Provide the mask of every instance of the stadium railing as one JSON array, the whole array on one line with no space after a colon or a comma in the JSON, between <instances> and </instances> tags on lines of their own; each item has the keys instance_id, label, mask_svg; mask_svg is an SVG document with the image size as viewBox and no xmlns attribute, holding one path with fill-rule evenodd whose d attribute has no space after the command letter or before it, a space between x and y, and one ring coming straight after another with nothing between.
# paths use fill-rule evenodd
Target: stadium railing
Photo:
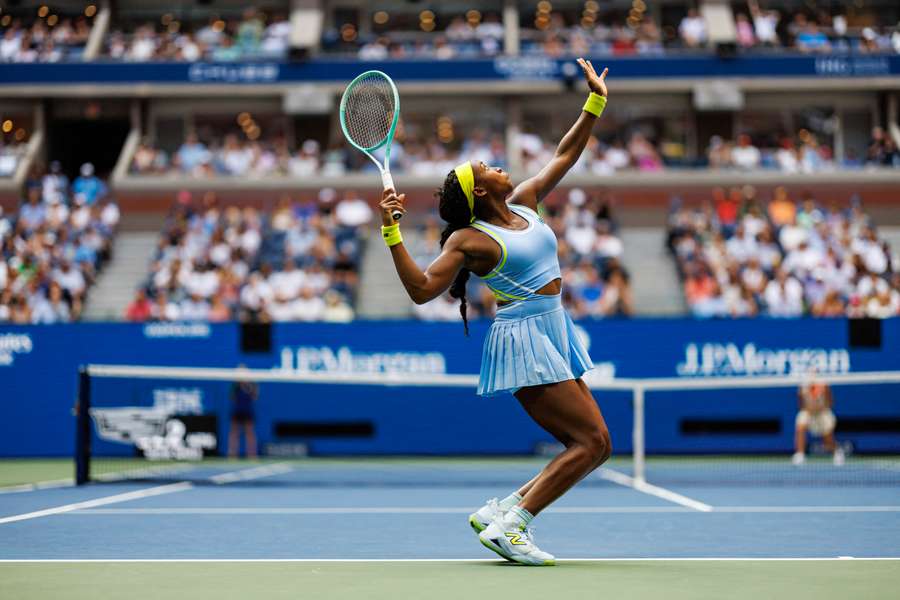
<instances>
[{"instance_id":1,"label":"stadium railing","mask_svg":"<svg viewBox=\"0 0 900 600\"><path fill-rule=\"evenodd\" d=\"M744 185L820 186L825 185L900 185L900 169L882 168L873 169L839 170L797 174L791 174L774 171L677 170L673 169L651 173L634 170L621 171L609 176L574 173L566 177L563 186L618 188L639 187L643 188L706 187ZM317 190L327 187L339 189L359 189L375 185L378 180L378 173L348 173L339 177L321 176L297 177L284 176L248 177L218 177L208 178L144 176L123 176L114 181L118 191L131 193L150 192L175 192L183 189L204 191L209 190ZM399 189L433 189L443 176L439 174L424 177L399 175L393 177ZM528 174L511 172L513 180L522 180Z\"/></svg>"}]
</instances>

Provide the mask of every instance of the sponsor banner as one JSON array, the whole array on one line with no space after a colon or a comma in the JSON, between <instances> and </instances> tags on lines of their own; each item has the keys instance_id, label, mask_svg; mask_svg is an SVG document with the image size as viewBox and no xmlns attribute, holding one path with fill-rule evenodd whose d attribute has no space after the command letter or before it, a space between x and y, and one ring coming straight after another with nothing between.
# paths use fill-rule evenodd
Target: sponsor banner
<instances>
[{"instance_id":1,"label":"sponsor banner","mask_svg":"<svg viewBox=\"0 0 900 600\"><path fill-rule=\"evenodd\" d=\"M13 366L17 354L27 354L32 351L33 345L30 335L26 333L9 333L5 334L0 334L0 366Z\"/></svg>"},{"instance_id":2,"label":"sponsor banner","mask_svg":"<svg viewBox=\"0 0 900 600\"><path fill-rule=\"evenodd\" d=\"M348 81L364 69L375 68L386 70L397 81L428 82L506 80L562 80L580 77L571 60L542 57L519 56L488 59L442 61L418 60L399 60L387 62L371 62L343 59L321 58L301 62L223 63L72 63L0 64L0 85L97 83L101 84L162 83L199 85L259 85ZM608 56L594 57L594 61L607 67L620 79L764 77L877 77L900 75L900 55L879 55L775 56L750 54L732 58L722 58L712 55L691 56L615 57Z\"/></svg>"},{"instance_id":3,"label":"sponsor banner","mask_svg":"<svg viewBox=\"0 0 900 600\"><path fill-rule=\"evenodd\" d=\"M471 323L471 335L467 338L460 323L385 322L361 321L350 324L274 324L270 352L242 354L238 324L81 324L42 326L0 326L0 456L70 455L74 442L73 406L76 398L79 366L90 363L166 366L238 367L296 372L458 374L477 374L480 369L482 344L490 322L481 320ZM262 383L255 409L260 446L319 454L526 453L552 440L528 419L513 397L479 398L469 389ZM741 320L637 319L578 322L577 329L598 368L586 376L589 381L603 378L757 376L814 372L835 373L900 369L900 319L883 321L882 348L851 348L847 320ZM192 427L184 419L217 415L215 439L227 439L232 407L230 382L95 379L91 387L95 409L123 409L120 415L106 413L108 427L117 418L138 428L151 451L169 445L184 453L206 451L211 438L186 438ZM742 440L740 448L782 452L790 448L797 390L776 390L715 390L698 393L654 393L647 399L648 449L671 451L724 451L735 446L733 436L690 437L681 432L680 419L714 412L722 418L774 418L781 424L778 434ZM838 420L852 415L900 418L900 386L843 386L836 393ZM631 399L627 392L595 393L622 453L630 449ZM308 423L370 423L373 434L366 437L295 437ZM873 451L900 450L898 434L861 435L856 442ZM482 435L484 422L504 422L522 435L500 437ZM134 446L107 440L103 450L128 454ZM177 425L167 434L173 414L187 427L183 437Z\"/></svg>"}]
</instances>

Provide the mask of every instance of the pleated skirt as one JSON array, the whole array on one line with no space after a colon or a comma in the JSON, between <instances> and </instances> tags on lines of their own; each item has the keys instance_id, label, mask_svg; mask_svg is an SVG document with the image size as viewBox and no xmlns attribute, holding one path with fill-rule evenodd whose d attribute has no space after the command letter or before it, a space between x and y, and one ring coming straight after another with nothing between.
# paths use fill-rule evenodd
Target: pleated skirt
<instances>
[{"instance_id":1,"label":"pleated skirt","mask_svg":"<svg viewBox=\"0 0 900 600\"><path fill-rule=\"evenodd\" d=\"M484 344L481 369L477 394L490 397L504 392L514 393L520 388L557 382L578 378L585 372L593 368L593 364L584 345L576 334L574 324L562 305L561 295L547 296L540 295L499 308Z\"/></svg>"}]
</instances>

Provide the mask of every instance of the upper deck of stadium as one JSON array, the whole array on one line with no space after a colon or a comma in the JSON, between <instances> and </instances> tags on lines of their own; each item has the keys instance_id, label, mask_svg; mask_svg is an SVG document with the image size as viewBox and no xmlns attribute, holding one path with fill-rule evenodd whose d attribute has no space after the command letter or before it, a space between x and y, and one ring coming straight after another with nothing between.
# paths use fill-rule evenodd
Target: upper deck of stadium
<instances>
[{"instance_id":1,"label":"upper deck of stadium","mask_svg":"<svg viewBox=\"0 0 900 600\"><path fill-rule=\"evenodd\" d=\"M336 121L338 96L348 80L365 69L382 68L397 81L403 101L403 120L411 132L428 132L454 160L474 135L493 140L515 178L527 172L527 152L541 150L566 127L558 107L578 104L584 91L571 57L583 55L609 68L615 96L596 135L602 147L627 147L636 134L651 143L661 169L591 169L570 175L563 185L618 189L630 203L663 206L675 185L687 197L716 185L799 185L827 194L837 188L866 191L866 201L892 202L898 171L864 160L875 127L899 142L900 84L900 7L887 0L865 0L848 6L799 2L567 1L446 2L290 0L258 2L252 8L233 0L181 2L175 8L146 0L84 2L20 0L6 3L0 14L0 110L11 131L3 131L11 174L0 178L0 200L10 208L30 168L57 159L73 175L82 161L72 153L91 154L99 172L108 174L126 208L161 210L176 189L211 190L272 201L285 189L368 188L373 174L354 170L270 173L263 177L227 177L219 170L199 179L174 170L148 173L134 167L136 154L147 147L173 154L192 131L217 130L215 144L223 144L229 127L240 140L275 144L276 137L298 155L305 141L313 141L325 152L341 143ZM810 139L823 150L825 168L786 170L776 165L775 152L791 139L797 147ZM737 145L743 133L762 151L763 161L753 168L732 168L715 163L716 144ZM434 183L430 171L398 167L398 184L410 191L412 203L425 201ZM256 138L234 124L247 115L257 127Z\"/></svg>"}]
</instances>

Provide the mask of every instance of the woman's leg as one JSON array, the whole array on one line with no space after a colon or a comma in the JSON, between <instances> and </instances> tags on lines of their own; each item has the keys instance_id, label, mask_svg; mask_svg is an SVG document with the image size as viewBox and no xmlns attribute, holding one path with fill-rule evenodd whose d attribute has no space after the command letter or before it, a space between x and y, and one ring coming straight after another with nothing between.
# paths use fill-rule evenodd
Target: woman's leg
<instances>
[{"instance_id":1,"label":"woman's leg","mask_svg":"<svg viewBox=\"0 0 900 600\"><path fill-rule=\"evenodd\" d=\"M526 492L519 505L535 516L585 476L607 460L612 451L607 427L597 404L586 385L580 380L569 380L552 384L523 388L516 393L517 398L532 418L542 427L566 445L566 449L551 461L536 478L521 488Z\"/></svg>"},{"instance_id":2,"label":"woman's leg","mask_svg":"<svg viewBox=\"0 0 900 600\"><path fill-rule=\"evenodd\" d=\"M232 418L230 422L230 425L228 441L228 457L233 459L237 457L239 443L240 425L236 419Z\"/></svg>"},{"instance_id":3,"label":"woman's leg","mask_svg":"<svg viewBox=\"0 0 900 600\"><path fill-rule=\"evenodd\" d=\"M255 420L251 419L245 422L245 431L246 453L247 457L251 459L257 458L258 453L255 432Z\"/></svg>"}]
</instances>

